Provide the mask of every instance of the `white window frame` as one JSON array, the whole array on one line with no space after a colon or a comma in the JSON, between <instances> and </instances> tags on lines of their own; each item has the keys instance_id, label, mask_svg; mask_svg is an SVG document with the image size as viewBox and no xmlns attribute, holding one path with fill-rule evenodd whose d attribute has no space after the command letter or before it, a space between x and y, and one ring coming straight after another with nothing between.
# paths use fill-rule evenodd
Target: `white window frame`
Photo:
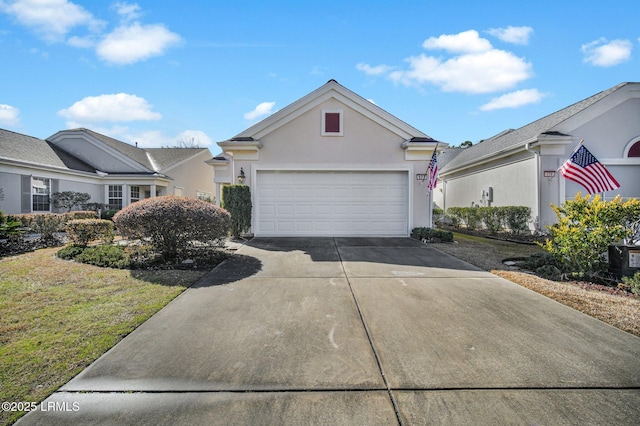
<instances>
[{"instance_id":1,"label":"white window frame","mask_svg":"<svg viewBox=\"0 0 640 426\"><path fill-rule=\"evenodd\" d=\"M124 185L120 185L114 184L116 185L109 184L107 189L108 193L108 197L107 201L108 201L109 208L113 208L119 210L112 201L119 200L120 208L121 210L124 206ZM116 193L118 187L119 189L119 196L115 195L111 195ZM113 192L112 190L113 187Z\"/></svg>"},{"instance_id":2,"label":"white window frame","mask_svg":"<svg viewBox=\"0 0 640 426\"><path fill-rule=\"evenodd\" d=\"M32 176L31 181L31 212L51 212L51 198L52 182L50 178L38 177ZM47 202L41 204L47 204L49 208L45 210L35 209L34 196L46 196ZM47 190L47 192L36 192L35 180L43 181L44 183L43 188Z\"/></svg>"},{"instance_id":3,"label":"white window frame","mask_svg":"<svg viewBox=\"0 0 640 426\"><path fill-rule=\"evenodd\" d=\"M130 186L130 203L133 203L142 200L140 186ZM134 195L134 191L138 193Z\"/></svg>"},{"instance_id":4,"label":"white window frame","mask_svg":"<svg viewBox=\"0 0 640 426\"><path fill-rule=\"evenodd\" d=\"M321 136L336 136L340 137L344 135L343 134L344 128L343 129L344 122L343 118L344 114L342 109L322 109L321 126ZM328 113L336 114L335 113L339 114L339 132L326 132L326 114Z\"/></svg>"}]
</instances>

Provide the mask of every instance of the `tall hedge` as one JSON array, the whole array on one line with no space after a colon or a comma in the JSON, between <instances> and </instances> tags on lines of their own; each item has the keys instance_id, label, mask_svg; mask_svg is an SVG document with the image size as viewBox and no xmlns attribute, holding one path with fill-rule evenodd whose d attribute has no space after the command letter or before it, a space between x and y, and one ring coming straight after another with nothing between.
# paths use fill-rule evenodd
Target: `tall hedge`
<instances>
[{"instance_id":1,"label":"tall hedge","mask_svg":"<svg viewBox=\"0 0 640 426\"><path fill-rule=\"evenodd\" d=\"M228 212L208 202L188 197L171 196L148 198L129 205L114 215L113 220L120 234L128 238L137 239L148 239L157 251L166 259L175 259L180 251L188 247L192 242L211 243L219 243L221 239L226 237L230 227L230 216Z\"/></svg>"},{"instance_id":2,"label":"tall hedge","mask_svg":"<svg viewBox=\"0 0 640 426\"><path fill-rule=\"evenodd\" d=\"M231 214L231 232L234 237L238 237L243 233L248 232L251 226L251 218L252 206L250 190L248 186L244 185L230 185L223 187L222 201L223 207Z\"/></svg>"}]
</instances>

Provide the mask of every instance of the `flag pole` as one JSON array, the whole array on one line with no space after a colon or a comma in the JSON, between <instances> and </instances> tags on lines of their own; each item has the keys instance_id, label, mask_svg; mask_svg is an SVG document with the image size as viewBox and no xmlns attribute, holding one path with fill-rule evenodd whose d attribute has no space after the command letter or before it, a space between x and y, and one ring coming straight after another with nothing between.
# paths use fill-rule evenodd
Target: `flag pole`
<instances>
[{"instance_id":1,"label":"flag pole","mask_svg":"<svg viewBox=\"0 0 640 426\"><path fill-rule=\"evenodd\" d=\"M568 158L572 158L570 157L577 152L583 144L584 143L584 139L581 139L577 145L572 151L569 155ZM563 164L555 170L557 174L564 165L564 161Z\"/></svg>"}]
</instances>

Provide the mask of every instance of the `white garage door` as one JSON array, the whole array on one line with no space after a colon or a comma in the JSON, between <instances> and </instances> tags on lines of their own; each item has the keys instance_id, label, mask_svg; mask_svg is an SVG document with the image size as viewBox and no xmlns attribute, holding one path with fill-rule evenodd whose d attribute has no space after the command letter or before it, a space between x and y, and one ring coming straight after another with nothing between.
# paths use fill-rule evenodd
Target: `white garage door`
<instances>
[{"instance_id":1,"label":"white garage door","mask_svg":"<svg viewBox=\"0 0 640 426\"><path fill-rule=\"evenodd\" d=\"M403 236L408 234L408 172L314 171L258 171L257 176L255 201L256 227L254 233L259 236L294 236L298 235L317 236L355 236L360 235Z\"/></svg>"}]
</instances>

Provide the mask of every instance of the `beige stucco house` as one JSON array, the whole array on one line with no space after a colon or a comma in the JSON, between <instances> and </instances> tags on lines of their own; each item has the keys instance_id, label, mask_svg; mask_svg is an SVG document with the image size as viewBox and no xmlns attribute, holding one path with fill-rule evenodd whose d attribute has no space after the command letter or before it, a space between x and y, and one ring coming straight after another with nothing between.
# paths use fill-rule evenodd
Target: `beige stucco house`
<instances>
[{"instance_id":1,"label":"beige stucco house","mask_svg":"<svg viewBox=\"0 0 640 426\"><path fill-rule=\"evenodd\" d=\"M445 146L341 85L333 79L326 84L234 137L218 144L224 152L208 162L215 169L216 197L219 201L222 186L242 182L251 188L253 208L252 231L256 236L355 236L359 235L406 236L415 226L428 226L431 221L431 204L426 184L416 180L416 174L424 174L434 149Z\"/></svg>"},{"instance_id":2,"label":"beige stucco house","mask_svg":"<svg viewBox=\"0 0 640 426\"><path fill-rule=\"evenodd\" d=\"M581 140L589 150L613 175L621 185L619 189L602 194L605 199L611 199L617 195L627 198L640 198L640 83L622 83L551 114L518 129L506 131L466 149L446 149L441 156L440 180L438 188L434 192L434 202L442 208L477 205L492 206L529 206L535 219L532 228L544 230L545 226L556 222L556 217L549 204L558 205L569 199L573 199L578 192L587 193L582 186L563 177L558 170L571 154Z\"/></svg>"},{"instance_id":3,"label":"beige stucco house","mask_svg":"<svg viewBox=\"0 0 640 426\"><path fill-rule=\"evenodd\" d=\"M140 148L87 129L74 129L61 131L44 140L6 130L0 129L0 186L4 195L0 201L0 210L7 214L56 212L49 199L54 192L73 191L91 194L90 202L104 204L117 209L144 198L173 194L213 200L214 193L213 169L204 162L212 157L207 148Z\"/></svg>"}]
</instances>

